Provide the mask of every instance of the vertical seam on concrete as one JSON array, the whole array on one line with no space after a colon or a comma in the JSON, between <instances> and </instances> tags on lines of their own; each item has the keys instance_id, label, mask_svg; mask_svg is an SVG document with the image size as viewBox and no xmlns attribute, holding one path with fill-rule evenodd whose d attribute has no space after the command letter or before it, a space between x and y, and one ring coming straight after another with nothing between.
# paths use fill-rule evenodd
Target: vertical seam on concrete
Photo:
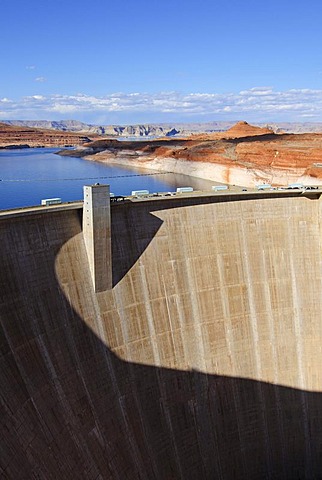
<instances>
[{"instance_id":1,"label":"vertical seam on concrete","mask_svg":"<svg viewBox=\"0 0 322 480\"><path fill-rule=\"evenodd\" d=\"M67 422L65 417L66 425L71 422L73 422L74 416L72 413L72 410L67 400L58 377L54 366L51 360L41 335L36 339L39 345L44 358L45 358L45 364L52 375L54 385L59 398L64 407L63 413L65 409L69 419ZM91 467L95 467L95 463L93 459L92 455L85 442L80 442L75 428L75 433L73 436L73 438L78 447L81 451L85 450L87 455L91 462Z\"/></svg>"},{"instance_id":2,"label":"vertical seam on concrete","mask_svg":"<svg viewBox=\"0 0 322 480\"><path fill-rule=\"evenodd\" d=\"M279 378L278 376L277 359L277 350L275 346L275 338L273 318L273 314L271 301L271 297L269 287L267 282L268 281L264 281L264 295L266 305L266 309L268 316L269 334L270 342L272 346L273 356L272 363L273 361L274 380L274 384L278 386L278 382ZM283 422L281 412L282 412L281 405L281 400L279 388L274 388L274 394L276 401L277 406L278 426L283 463L283 469L284 475L286 475L285 466L285 461L286 457L285 446L286 445L285 438L285 434L283 426ZM267 272L267 268L264 250L262 248L263 275L264 280L268 278Z\"/></svg>"},{"instance_id":3,"label":"vertical seam on concrete","mask_svg":"<svg viewBox=\"0 0 322 480\"><path fill-rule=\"evenodd\" d=\"M143 479L144 467L142 464L142 459L132 432L132 427L131 429L126 415L126 411L124 407L124 400L120 393L116 378L113 370L112 377L114 382L118 393L118 397L123 419L127 429L129 435L129 439L134 455L134 461ZM122 307L122 301L119 297L119 288L114 288L115 299L121 322L122 333L124 339L127 339L127 328L126 331L126 335L124 335L124 326L126 327L128 320L124 314L124 310ZM124 360L120 359L119 361L123 361L129 364L130 369L131 368L131 364L128 360ZM128 342L126 342L125 344L126 350ZM137 460L140 459L140 462Z\"/></svg>"},{"instance_id":4,"label":"vertical seam on concrete","mask_svg":"<svg viewBox=\"0 0 322 480\"><path fill-rule=\"evenodd\" d=\"M91 407L93 416L95 420L96 424L99 428L100 435L102 436L100 424L95 413L95 408L93 403L92 398L88 389L87 383L83 376L82 369L82 364L80 360L78 350L75 345L74 341L74 337L72 333L69 328L69 323L67 323L67 339L70 346L73 351L76 363L78 367L78 372L81 382L86 393L87 399ZM105 347L103 347L104 353L106 360L107 368L110 374L113 383L117 392L119 392L118 386L115 377L114 373L111 369L109 363L106 353ZM112 467L111 462L108 462L109 467L113 473L113 475L116 475L119 480L123 480L119 476L118 472ZM84 258L88 261L86 249L84 239L82 239L83 250L84 254ZM86 294L87 301L90 297L93 300L91 293ZM90 283L90 290L92 293L92 283ZM94 311L97 311L95 304L94 307ZM87 265L88 270L89 272L89 263ZM106 445L109 445L109 442L106 442ZM72 305L71 301L69 300L70 305ZM81 321L85 321L82 318ZM92 334L95 335L95 333Z\"/></svg>"},{"instance_id":5,"label":"vertical seam on concrete","mask_svg":"<svg viewBox=\"0 0 322 480\"><path fill-rule=\"evenodd\" d=\"M154 321L151 307L148 292L148 287L145 273L145 269L144 265L140 265L140 270L141 274L140 276L142 285L142 289L146 311L149 328L151 334L150 336L152 345L152 349L154 354L157 359L157 367L161 368L160 356L157 350L154 345L156 341L156 334L154 325ZM171 441L175 454L176 462L178 470L180 473L180 477L184 480L183 474L182 472L180 459L176 443L172 439L176 438L175 437L171 417L168 410L167 406L164 405L164 409L167 425L171 432ZM164 397L164 391L162 383L160 379L158 374L157 376L160 392Z\"/></svg>"},{"instance_id":6,"label":"vertical seam on concrete","mask_svg":"<svg viewBox=\"0 0 322 480\"><path fill-rule=\"evenodd\" d=\"M141 280L142 290L143 297L147 320L150 333L152 348L157 367L161 367L161 363L159 354L158 350L156 346L156 335L154 323L153 315L150 303L147 280L146 281L145 266L142 264L140 264L139 267L141 275L140 276Z\"/></svg>"},{"instance_id":7,"label":"vertical seam on concrete","mask_svg":"<svg viewBox=\"0 0 322 480\"><path fill-rule=\"evenodd\" d=\"M241 224L242 251L241 258L242 256L245 273L245 279L247 287L249 304L250 318L251 330L253 339L255 362L255 371L257 380L261 380L262 376L261 358L258 351L259 341L257 318L257 314L255 305L251 274L249 266L250 258L248 246L246 238L244 219L241 217L240 226ZM261 383L256 383L262 406L260 418L261 417L264 435L263 441L265 445L266 459L266 470L270 478L272 474L270 466L271 466L271 453L268 440L269 436L268 431L267 419L265 411L265 403Z\"/></svg>"},{"instance_id":8,"label":"vertical seam on concrete","mask_svg":"<svg viewBox=\"0 0 322 480\"><path fill-rule=\"evenodd\" d=\"M194 281L194 277L191 266L191 258L185 250L184 254L185 262L184 261L185 268L187 272L186 277L190 296L191 312L192 310L193 322L194 329L196 336L196 341L193 343L198 345L197 349L198 353L198 369L203 368L205 371L205 352L204 348L200 323L195 320L200 319L200 314L198 300L196 290L196 285ZM187 221L189 221L189 224L193 224L193 220L189 218L189 211L187 211ZM182 247L186 247L186 242L182 241Z\"/></svg>"},{"instance_id":9,"label":"vertical seam on concrete","mask_svg":"<svg viewBox=\"0 0 322 480\"><path fill-rule=\"evenodd\" d=\"M296 273L294 263L293 251L297 249L291 249L290 256L290 270L292 291L292 295L294 310L293 308L294 314L293 318L294 320L294 326L296 346L298 373L300 384L300 394L302 410L302 416L305 441L305 451L306 455L305 462L305 474L307 479L312 478L312 471L311 467L312 463L310 436L308 426L308 418L306 394L304 390L305 389L305 385L303 369L303 357L302 334L302 320L300 317L300 310L299 293L296 280ZM289 228L289 221L287 227L288 245L292 245L292 240Z\"/></svg>"},{"instance_id":10,"label":"vertical seam on concrete","mask_svg":"<svg viewBox=\"0 0 322 480\"><path fill-rule=\"evenodd\" d=\"M220 291L223 309L223 313L225 334L225 338L227 341L227 347L233 371L232 375L236 376L236 360L234 354L234 350L232 344L233 337L232 334L232 326L230 314L229 299L227 299L226 293L224 285L224 279L222 274L223 268L222 256L219 253L217 256L217 265L219 276ZM240 422L241 421L238 415L236 415L237 426L238 430L238 434L241 447L242 454L242 458L244 473L246 474L247 470L245 460L245 454L246 448L242 434ZM238 394L235 383L234 377L232 381L233 396L236 414L238 411Z\"/></svg>"},{"instance_id":11,"label":"vertical seam on concrete","mask_svg":"<svg viewBox=\"0 0 322 480\"><path fill-rule=\"evenodd\" d=\"M169 320L170 328L170 332L173 346L175 349L175 342L173 334L173 328L171 315L171 311L168 300L168 296L166 291L166 287L163 274L161 274L161 279L164 292L164 296L166 305L167 312Z\"/></svg>"}]
</instances>

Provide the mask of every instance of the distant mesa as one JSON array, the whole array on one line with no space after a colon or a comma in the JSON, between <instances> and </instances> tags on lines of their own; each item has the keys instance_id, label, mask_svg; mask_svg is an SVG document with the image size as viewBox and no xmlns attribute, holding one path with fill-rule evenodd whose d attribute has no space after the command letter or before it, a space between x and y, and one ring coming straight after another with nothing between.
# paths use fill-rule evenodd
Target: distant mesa
<instances>
[{"instance_id":1,"label":"distant mesa","mask_svg":"<svg viewBox=\"0 0 322 480\"><path fill-rule=\"evenodd\" d=\"M227 136L236 138L243 137L261 135L273 134L274 133L272 129L268 128L251 125L249 124L245 121L239 121L234 125L226 131Z\"/></svg>"},{"instance_id":2,"label":"distant mesa","mask_svg":"<svg viewBox=\"0 0 322 480\"><path fill-rule=\"evenodd\" d=\"M173 129L172 129L166 133L166 136L169 137L174 136L180 133L180 131L175 129L174 127Z\"/></svg>"},{"instance_id":3,"label":"distant mesa","mask_svg":"<svg viewBox=\"0 0 322 480\"><path fill-rule=\"evenodd\" d=\"M90 135L54 128L52 129L31 127L20 124L16 125L0 122L0 148L11 149L34 147L59 147L76 146L84 144L86 142L96 139L98 135Z\"/></svg>"},{"instance_id":4,"label":"distant mesa","mask_svg":"<svg viewBox=\"0 0 322 480\"><path fill-rule=\"evenodd\" d=\"M174 136L180 134L180 137L187 137L191 135L226 133L230 129L236 127L236 121L213 121L198 123L185 122L163 123L151 123L141 124L119 125L114 124L102 125L89 124L74 120L61 120L57 121L39 120L5 120L6 124L22 127L27 127L79 133L90 135L108 136L112 138L123 137L153 137ZM255 124L258 127L271 130L276 133L299 133L322 132L322 122L308 122L300 123L290 122L274 123L269 125L266 123L260 122ZM247 124L247 122L238 122L237 125L242 124ZM167 135L172 131L172 135ZM177 133L173 134L176 129ZM253 135L257 135L254 131Z\"/></svg>"},{"instance_id":5,"label":"distant mesa","mask_svg":"<svg viewBox=\"0 0 322 480\"><path fill-rule=\"evenodd\" d=\"M211 140L220 139L230 139L237 138L250 137L262 135L274 135L275 133L274 129L267 126L264 127L251 125L245 121L240 121L230 126L232 127L227 128L222 131L217 131L198 133L193 133L190 138L196 140L202 140L213 139Z\"/></svg>"}]
</instances>

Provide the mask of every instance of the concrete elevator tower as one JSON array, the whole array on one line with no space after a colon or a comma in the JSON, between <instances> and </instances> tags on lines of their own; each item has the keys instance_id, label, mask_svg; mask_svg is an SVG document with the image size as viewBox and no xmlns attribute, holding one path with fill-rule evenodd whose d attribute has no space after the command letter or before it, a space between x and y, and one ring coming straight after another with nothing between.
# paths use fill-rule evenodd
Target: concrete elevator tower
<instances>
[{"instance_id":1,"label":"concrete elevator tower","mask_svg":"<svg viewBox=\"0 0 322 480\"><path fill-rule=\"evenodd\" d=\"M111 232L110 199L110 189L109 185L97 185L84 186L83 230L84 239L90 268L91 275L95 292L100 292L108 290L112 288Z\"/></svg>"}]
</instances>

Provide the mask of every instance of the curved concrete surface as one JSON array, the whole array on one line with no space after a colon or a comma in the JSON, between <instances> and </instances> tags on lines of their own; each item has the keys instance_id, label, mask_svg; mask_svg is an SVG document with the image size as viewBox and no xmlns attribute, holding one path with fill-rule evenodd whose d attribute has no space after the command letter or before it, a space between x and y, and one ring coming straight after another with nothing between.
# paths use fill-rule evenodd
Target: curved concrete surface
<instances>
[{"instance_id":1,"label":"curved concrete surface","mask_svg":"<svg viewBox=\"0 0 322 480\"><path fill-rule=\"evenodd\" d=\"M1 412L0 477L7 479L94 479L141 480L321 478L322 466L322 261L321 200L302 197L223 201L216 199L179 199L118 205L112 208L113 290L94 294L81 227L81 209L0 218Z\"/></svg>"}]
</instances>

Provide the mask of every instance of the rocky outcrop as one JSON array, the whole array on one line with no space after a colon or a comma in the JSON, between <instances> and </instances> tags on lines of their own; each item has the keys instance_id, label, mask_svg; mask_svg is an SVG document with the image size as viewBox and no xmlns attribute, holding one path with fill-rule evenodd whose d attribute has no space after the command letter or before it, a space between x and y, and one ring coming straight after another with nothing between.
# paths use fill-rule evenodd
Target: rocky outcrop
<instances>
[{"instance_id":1,"label":"rocky outcrop","mask_svg":"<svg viewBox=\"0 0 322 480\"><path fill-rule=\"evenodd\" d=\"M46 129L61 131L76 132L78 133L83 132L87 134L114 137L158 137L167 135L171 136L180 132L180 129L176 129L173 125L153 125L149 124L129 125L104 125L106 126L86 124L82 122L71 120L64 121L6 121L6 123L13 126ZM186 133L191 134L189 128Z\"/></svg>"},{"instance_id":2,"label":"rocky outcrop","mask_svg":"<svg viewBox=\"0 0 322 480\"><path fill-rule=\"evenodd\" d=\"M188 139L176 139L166 138L152 141L132 142L122 142L101 140L84 145L86 149L76 150L73 155L84 156L89 160L107 163L114 163L132 166L186 174L201 178L206 178L214 181L251 187L264 183L269 183L273 185L286 185L290 183L300 182L304 184L322 184L322 134L274 134L270 129L254 127L244 122L239 122L235 127L221 134L214 134L198 136L192 136Z\"/></svg>"},{"instance_id":3,"label":"rocky outcrop","mask_svg":"<svg viewBox=\"0 0 322 480\"><path fill-rule=\"evenodd\" d=\"M95 139L98 136L92 136L92 137L71 132L66 132L42 129L42 130L34 128L9 125L4 123L0 123L0 148L17 148L40 147L48 147L77 146Z\"/></svg>"},{"instance_id":4,"label":"rocky outcrop","mask_svg":"<svg viewBox=\"0 0 322 480\"><path fill-rule=\"evenodd\" d=\"M275 133L271 128L267 127L262 127L251 125L244 121L240 121L225 131L223 132L213 132L209 133L193 134L190 138L194 140L224 139L225 138L229 139L258 136L265 135L274 135Z\"/></svg>"},{"instance_id":5,"label":"rocky outcrop","mask_svg":"<svg viewBox=\"0 0 322 480\"><path fill-rule=\"evenodd\" d=\"M236 124L232 127L226 131L225 136L227 138L237 138L254 136L261 135L273 134L274 132L271 128L255 126L249 124L245 121L241 121Z\"/></svg>"}]
</instances>

